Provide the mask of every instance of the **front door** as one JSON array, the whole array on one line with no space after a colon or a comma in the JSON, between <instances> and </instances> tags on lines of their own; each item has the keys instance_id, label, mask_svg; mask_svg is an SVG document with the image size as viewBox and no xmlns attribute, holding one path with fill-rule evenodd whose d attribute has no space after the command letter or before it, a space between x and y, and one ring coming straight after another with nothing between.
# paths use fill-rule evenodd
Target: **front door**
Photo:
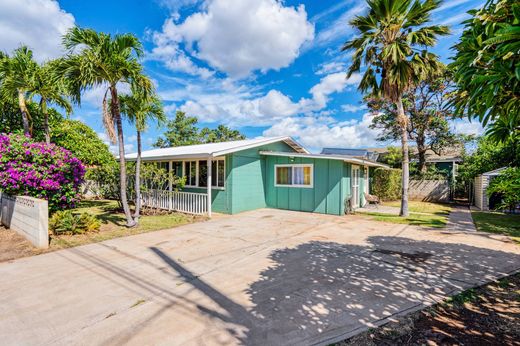
<instances>
[{"instance_id":1,"label":"front door","mask_svg":"<svg viewBox=\"0 0 520 346\"><path fill-rule=\"evenodd\" d=\"M352 165L351 189L352 193L352 207L357 209L360 205L360 195L359 191L360 181L360 167L358 166Z\"/></svg>"}]
</instances>

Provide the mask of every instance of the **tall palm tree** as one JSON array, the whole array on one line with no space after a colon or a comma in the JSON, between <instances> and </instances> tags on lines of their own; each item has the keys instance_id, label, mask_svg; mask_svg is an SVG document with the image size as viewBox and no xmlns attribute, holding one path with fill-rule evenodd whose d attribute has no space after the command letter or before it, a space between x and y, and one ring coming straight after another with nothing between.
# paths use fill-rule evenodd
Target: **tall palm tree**
<instances>
[{"instance_id":1,"label":"tall palm tree","mask_svg":"<svg viewBox=\"0 0 520 346\"><path fill-rule=\"evenodd\" d=\"M125 215L128 228L136 225L130 212L127 199L127 181L123 131L118 92L118 86L122 84L129 84L140 91L144 95L148 95L153 89L152 83L144 76L142 66L138 59L143 55L143 47L139 40L133 34L121 34L112 36L105 33L99 33L93 30L75 27L70 29L63 39L64 47L69 50L69 54L60 65L60 69L64 78L70 80L75 90L75 95L79 101L81 91L97 86L106 87L102 103L103 115L102 120L108 135L112 143L118 142L119 148L120 182L121 202ZM107 105L110 97L110 107Z\"/></svg>"},{"instance_id":2,"label":"tall palm tree","mask_svg":"<svg viewBox=\"0 0 520 346\"><path fill-rule=\"evenodd\" d=\"M68 92L65 80L60 75L58 72L58 68L60 61L56 60L57 61L50 61L37 68L30 92L31 97L36 95L40 97L39 105L40 111L44 118L44 131L46 143L50 143L50 133L48 120L49 116L47 107L50 102L61 107L69 114L72 112L72 107L67 97Z\"/></svg>"},{"instance_id":3,"label":"tall palm tree","mask_svg":"<svg viewBox=\"0 0 520 346\"><path fill-rule=\"evenodd\" d=\"M0 60L0 89L1 97L5 99L18 99L18 104L21 113L24 132L26 136L32 136L32 119L27 104L27 99L34 80L35 74L38 67L37 63L33 59L33 52L26 46L21 46L14 51L11 57L4 53Z\"/></svg>"},{"instance_id":4,"label":"tall palm tree","mask_svg":"<svg viewBox=\"0 0 520 346\"><path fill-rule=\"evenodd\" d=\"M164 123L166 119L161 100L155 95L151 94L147 97L138 92L130 95L124 95L120 96L121 109L121 113L125 115L129 121L135 125L137 140L137 153L135 173L135 203L134 220L137 224L140 214L141 201L140 186L140 179L141 157L142 146L141 139L141 133L145 131L149 121L157 121L158 124Z\"/></svg>"},{"instance_id":5,"label":"tall palm tree","mask_svg":"<svg viewBox=\"0 0 520 346\"><path fill-rule=\"evenodd\" d=\"M427 48L434 45L438 36L448 34L450 29L446 26L428 26L431 12L440 6L441 0L367 0L369 11L365 16L357 16L349 22L358 31L358 35L344 44L341 50L346 51L354 50L351 65L347 74L347 78L364 69L362 78L358 87L360 91L378 97L384 98L394 103L397 110L397 120L401 128L402 164L402 194L400 216L408 216L409 161L408 148L408 120L404 110L402 99L403 94L413 86L428 77L431 72L441 68L437 56L427 51Z\"/></svg>"}]
</instances>

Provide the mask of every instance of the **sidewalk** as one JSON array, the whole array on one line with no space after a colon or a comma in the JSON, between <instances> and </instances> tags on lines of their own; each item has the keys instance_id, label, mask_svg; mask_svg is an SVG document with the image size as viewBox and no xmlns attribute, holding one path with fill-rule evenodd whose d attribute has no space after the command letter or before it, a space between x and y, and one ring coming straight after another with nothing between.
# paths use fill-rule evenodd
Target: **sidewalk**
<instances>
[{"instance_id":1,"label":"sidewalk","mask_svg":"<svg viewBox=\"0 0 520 346\"><path fill-rule=\"evenodd\" d=\"M473 232L477 232L471 215L470 209L466 206L457 205L453 207L451 212L448 218L448 221L445 229L450 231Z\"/></svg>"}]
</instances>

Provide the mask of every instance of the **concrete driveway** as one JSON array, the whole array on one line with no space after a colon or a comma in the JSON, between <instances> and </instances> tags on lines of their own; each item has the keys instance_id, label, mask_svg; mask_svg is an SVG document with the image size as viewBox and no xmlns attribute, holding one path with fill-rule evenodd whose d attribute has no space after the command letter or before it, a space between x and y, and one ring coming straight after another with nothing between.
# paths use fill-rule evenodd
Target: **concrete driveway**
<instances>
[{"instance_id":1,"label":"concrete driveway","mask_svg":"<svg viewBox=\"0 0 520 346\"><path fill-rule=\"evenodd\" d=\"M0 264L0 333L3 345L57 344L212 345L216 344L289 345L325 344L356 334L367 328L381 324L397 315L408 313L458 291L520 270L520 247L485 235L421 230L414 227L370 221L360 216L341 217L265 209L232 216L220 216L211 221L94 244Z\"/></svg>"}]
</instances>

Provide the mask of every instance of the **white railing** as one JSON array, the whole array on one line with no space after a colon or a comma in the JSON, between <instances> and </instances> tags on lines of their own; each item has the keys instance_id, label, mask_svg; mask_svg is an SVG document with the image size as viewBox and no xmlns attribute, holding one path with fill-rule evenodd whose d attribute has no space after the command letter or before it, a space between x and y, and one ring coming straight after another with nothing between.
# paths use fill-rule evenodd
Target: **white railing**
<instances>
[{"instance_id":1,"label":"white railing","mask_svg":"<svg viewBox=\"0 0 520 346\"><path fill-rule=\"evenodd\" d=\"M200 215L207 213L207 194L203 193L198 193L177 191L157 190L149 190L145 192L141 192L142 205L148 207L168 210Z\"/></svg>"}]
</instances>

